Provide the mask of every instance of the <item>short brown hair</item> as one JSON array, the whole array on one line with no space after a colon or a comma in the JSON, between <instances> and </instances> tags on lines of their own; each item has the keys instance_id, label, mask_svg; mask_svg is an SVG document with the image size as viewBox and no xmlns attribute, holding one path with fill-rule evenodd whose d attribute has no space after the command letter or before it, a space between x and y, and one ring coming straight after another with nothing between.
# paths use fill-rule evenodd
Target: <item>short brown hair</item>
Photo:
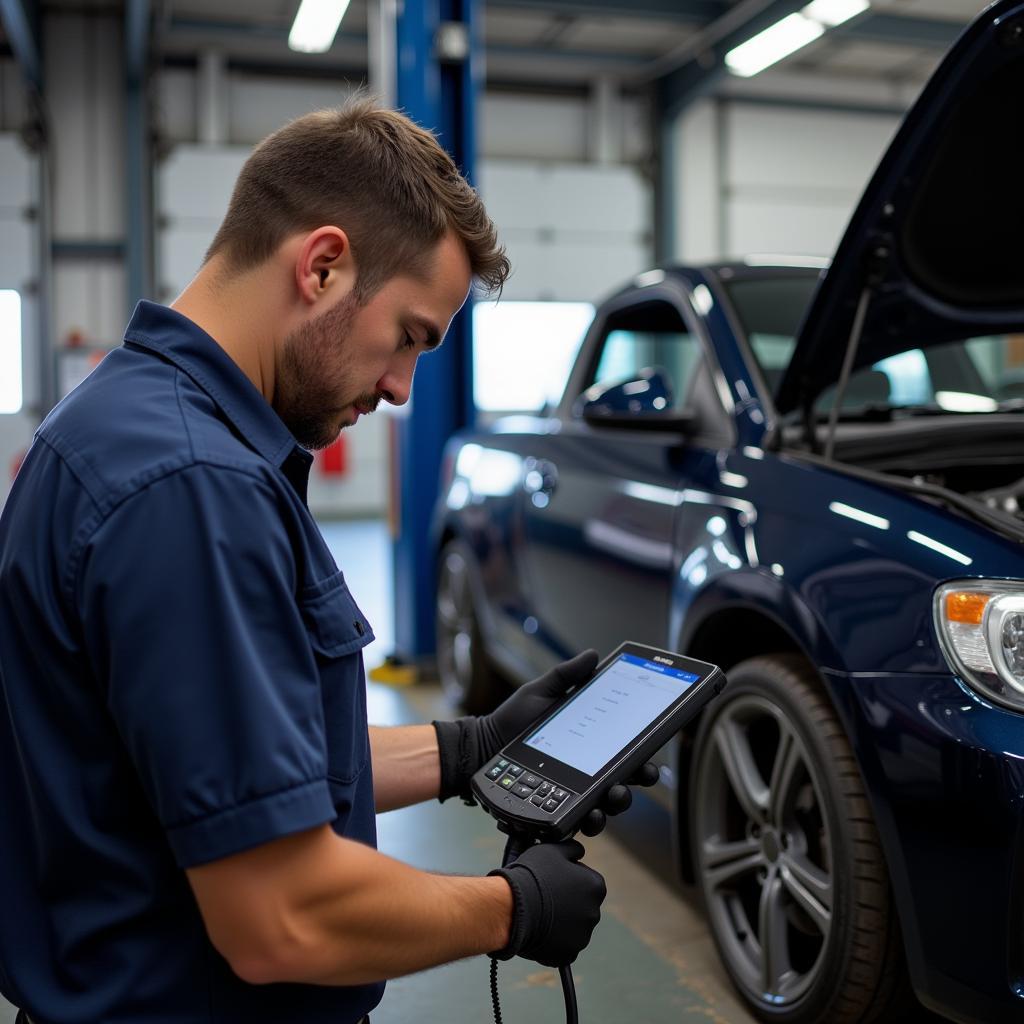
<instances>
[{"instance_id":1,"label":"short brown hair","mask_svg":"<svg viewBox=\"0 0 1024 1024\"><path fill-rule=\"evenodd\" d=\"M237 179L227 213L205 257L222 255L234 271L245 271L265 261L290 235L327 224L337 225L348 233L357 270L356 297L365 300L390 278L402 273L423 274L429 253L449 230L462 241L472 272L489 292L500 291L511 267L481 200L434 137L399 112L380 107L372 98L360 96L339 109L316 111L295 119L262 141L248 158Z\"/></svg>"}]
</instances>

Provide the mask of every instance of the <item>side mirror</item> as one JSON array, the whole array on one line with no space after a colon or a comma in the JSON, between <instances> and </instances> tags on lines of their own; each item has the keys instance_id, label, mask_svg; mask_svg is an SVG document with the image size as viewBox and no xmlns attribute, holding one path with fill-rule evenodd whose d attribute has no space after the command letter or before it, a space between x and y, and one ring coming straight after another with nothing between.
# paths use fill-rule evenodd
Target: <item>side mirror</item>
<instances>
[{"instance_id":1,"label":"side mirror","mask_svg":"<svg viewBox=\"0 0 1024 1024\"><path fill-rule=\"evenodd\" d=\"M690 409L672 409L674 398L670 379L661 369L648 368L641 371L638 378L609 385L596 385L587 390L577 402L577 414L592 425L634 430L665 431L687 434L693 433L697 425L697 415Z\"/></svg>"}]
</instances>

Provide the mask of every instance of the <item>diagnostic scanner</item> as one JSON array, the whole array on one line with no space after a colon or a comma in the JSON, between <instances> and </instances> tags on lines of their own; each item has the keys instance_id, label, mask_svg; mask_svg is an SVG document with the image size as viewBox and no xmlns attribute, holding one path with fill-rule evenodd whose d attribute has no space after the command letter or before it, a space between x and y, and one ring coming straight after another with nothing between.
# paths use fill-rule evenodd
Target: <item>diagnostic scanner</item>
<instances>
[{"instance_id":1,"label":"diagnostic scanner","mask_svg":"<svg viewBox=\"0 0 1024 1024\"><path fill-rule=\"evenodd\" d=\"M504 747L473 776L470 787L476 799L504 830L524 833L539 841L557 841L573 836L588 813L599 806L613 785L624 783L725 686L725 675L714 665L644 645L625 642L600 664L591 680L569 692L565 700Z\"/></svg>"}]
</instances>

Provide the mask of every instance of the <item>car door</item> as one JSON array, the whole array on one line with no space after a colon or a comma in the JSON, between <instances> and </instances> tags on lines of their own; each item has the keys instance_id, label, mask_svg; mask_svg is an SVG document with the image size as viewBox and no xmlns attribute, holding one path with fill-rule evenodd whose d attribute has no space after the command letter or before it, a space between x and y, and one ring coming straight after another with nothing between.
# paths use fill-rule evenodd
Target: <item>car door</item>
<instances>
[{"instance_id":1,"label":"car door","mask_svg":"<svg viewBox=\"0 0 1024 1024\"><path fill-rule=\"evenodd\" d=\"M687 480L704 476L714 456L702 439L705 423L688 439L681 430L635 429L640 425L597 426L583 419L582 408L588 396L634 380L637 395L644 390L642 379L654 373L665 387L652 402L626 400L629 417L639 418L693 408L697 391L702 408L714 401L707 359L701 339L688 326L674 293L650 294L650 289L642 289L605 307L589 334L573 377L578 395L568 393L561 407L559 428L535 439L524 463L522 555L537 639L551 652L559 655L592 646L604 655L625 639L666 647L674 567L673 528ZM710 417L719 433L724 412L719 408ZM629 395L631 384L614 392Z\"/></svg>"}]
</instances>

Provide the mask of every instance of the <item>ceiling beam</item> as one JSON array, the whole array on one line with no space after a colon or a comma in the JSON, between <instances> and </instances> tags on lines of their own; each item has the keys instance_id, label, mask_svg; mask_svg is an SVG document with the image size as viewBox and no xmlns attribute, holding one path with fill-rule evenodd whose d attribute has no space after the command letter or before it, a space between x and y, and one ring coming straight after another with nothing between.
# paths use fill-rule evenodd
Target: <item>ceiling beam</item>
<instances>
[{"instance_id":1,"label":"ceiling beam","mask_svg":"<svg viewBox=\"0 0 1024 1024\"><path fill-rule=\"evenodd\" d=\"M743 0L674 54L668 54L651 65L647 76L654 80L660 118L672 119L692 101L707 93L726 72L724 58L729 51L785 17L806 6L807 0Z\"/></svg>"},{"instance_id":2,"label":"ceiling beam","mask_svg":"<svg viewBox=\"0 0 1024 1024\"><path fill-rule=\"evenodd\" d=\"M808 0L768 0L767 4L753 0L744 0L681 48L674 60L671 54L650 65L657 74L645 76L655 80L660 109L665 117L672 117L696 98L707 93L726 72L724 57L732 49L781 19L805 6ZM954 22L881 13L868 12L828 32L828 38L898 45L945 51L950 47L964 27ZM740 17L745 8L750 16Z\"/></svg>"},{"instance_id":3,"label":"ceiling beam","mask_svg":"<svg viewBox=\"0 0 1024 1024\"><path fill-rule=\"evenodd\" d=\"M39 4L30 0L0 0L0 18L12 50L25 78L38 93L42 92L43 71L38 29Z\"/></svg>"},{"instance_id":4,"label":"ceiling beam","mask_svg":"<svg viewBox=\"0 0 1024 1024\"><path fill-rule=\"evenodd\" d=\"M557 60L567 63L606 62L609 70L620 74L631 73L650 62L648 57L612 51L569 49L532 45L489 43L484 49L489 56ZM210 20L189 18L173 18L163 30L165 37L173 41L199 39L208 36L223 45L225 40L243 38L247 35L260 39L286 43L289 27L266 24L252 27L241 21ZM367 35L357 29L347 32L339 32L335 42L336 47L346 42L365 48L367 44ZM304 54L295 58L295 66L308 66L309 62ZM238 62L232 58L229 51L229 63L233 68ZM324 65L329 68L335 65Z\"/></svg>"},{"instance_id":5,"label":"ceiling beam","mask_svg":"<svg viewBox=\"0 0 1024 1024\"><path fill-rule=\"evenodd\" d=\"M567 14L575 16L607 16L634 19L642 18L693 24L708 24L726 12L730 5L724 0L617 0L489 0L486 6L488 11L508 9L518 10L531 9L553 14Z\"/></svg>"},{"instance_id":6,"label":"ceiling beam","mask_svg":"<svg viewBox=\"0 0 1024 1024\"><path fill-rule=\"evenodd\" d=\"M866 42L889 43L933 49L944 51L949 49L967 24L941 20L882 13L869 12L831 30L832 37Z\"/></svg>"}]
</instances>

